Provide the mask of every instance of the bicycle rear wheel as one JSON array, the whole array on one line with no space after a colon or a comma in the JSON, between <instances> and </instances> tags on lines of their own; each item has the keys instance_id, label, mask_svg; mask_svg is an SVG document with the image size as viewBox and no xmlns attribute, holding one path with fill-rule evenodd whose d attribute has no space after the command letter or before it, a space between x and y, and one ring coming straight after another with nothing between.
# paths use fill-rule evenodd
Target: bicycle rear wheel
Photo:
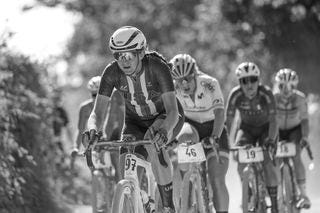
<instances>
[{"instance_id":1,"label":"bicycle rear wheel","mask_svg":"<svg viewBox=\"0 0 320 213\"><path fill-rule=\"evenodd\" d=\"M135 213L135 206L133 195L134 197L131 183L127 180L122 180L117 184L116 188L112 203L112 213Z\"/></svg>"},{"instance_id":2,"label":"bicycle rear wheel","mask_svg":"<svg viewBox=\"0 0 320 213\"><path fill-rule=\"evenodd\" d=\"M294 182L292 179L292 172L287 164L284 164L281 170L281 202L280 200L281 205L280 205L283 212L284 213L298 213L301 211L294 206L296 205L295 188Z\"/></svg>"}]
</instances>

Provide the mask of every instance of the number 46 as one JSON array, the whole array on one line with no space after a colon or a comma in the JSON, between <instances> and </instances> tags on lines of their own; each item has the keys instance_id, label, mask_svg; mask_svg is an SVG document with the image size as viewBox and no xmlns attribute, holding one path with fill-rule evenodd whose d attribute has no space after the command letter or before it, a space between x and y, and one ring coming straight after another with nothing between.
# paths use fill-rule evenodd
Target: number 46
<instances>
[{"instance_id":1,"label":"number 46","mask_svg":"<svg viewBox=\"0 0 320 213\"><path fill-rule=\"evenodd\" d=\"M196 157L196 153L194 148L187 148L186 151L186 155L190 156L188 157L194 156L192 157Z\"/></svg>"}]
</instances>

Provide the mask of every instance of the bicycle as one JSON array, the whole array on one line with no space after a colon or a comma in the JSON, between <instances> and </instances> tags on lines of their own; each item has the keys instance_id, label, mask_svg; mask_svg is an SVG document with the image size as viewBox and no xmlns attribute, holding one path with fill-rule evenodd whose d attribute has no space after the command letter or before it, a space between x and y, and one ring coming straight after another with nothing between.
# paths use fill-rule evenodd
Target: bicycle
<instances>
[{"instance_id":1,"label":"bicycle","mask_svg":"<svg viewBox=\"0 0 320 213\"><path fill-rule=\"evenodd\" d=\"M206 169L206 159L203 148L201 143L191 144L193 143L184 143L177 146L178 159L178 163L180 167L184 167L187 171L184 175L182 181L179 200L178 205L178 212L183 213L189 212L194 213L212 213L212 204L210 204L209 186L208 183Z\"/></svg>"},{"instance_id":2,"label":"bicycle","mask_svg":"<svg viewBox=\"0 0 320 213\"><path fill-rule=\"evenodd\" d=\"M242 207L243 213L266 213L268 208L271 208L271 206L267 204L267 195L268 195L264 179L262 163L264 159L263 151L262 147L257 147L250 145L244 146L238 146L230 148L230 151L237 152L237 161L240 163L246 164L243 171L242 180Z\"/></svg>"},{"instance_id":3,"label":"bicycle","mask_svg":"<svg viewBox=\"0 0 320 213\"><path fill-rule=\"evenodd\" d=\"M276 158L281 159L280 170L280 176L281 180L280 185L280 208L283 213L300 213L300 209L297 205L300 198L300 195L297 183L293 158L296 154L296 143L284 140L278 143L277 147ZM309 145L307 148L307 152L310 160L313 160L313 155Z\"/></svg>"},{"instance_id":4,"label":"bicycle","mask_svg":"<svg viewBox=\"0 0 320 213\"><path fill-rule=\"evenodd\" d=\"M100 139L99 141L95 141L88 145L86 152L87 163L90 168L94 168L94 165L92 161L92 157L91 150L94 150L98 148L102 150L107 150L111 147L126 147L128 151L125 157L124 179L121 180L117 183L112 201L112 205L111 210L112 213L137 213L146 212L147 203L149 199L155 198L155 189L156 185L154 176L153 175L151 167L151 163L137 156L134 152L134 147L138 145L153 145L153 142L149 140L145 140L131 141L130 142L118 140L112 141L108 141L105 139ZM148 185L147 192L141 190L138 175L138 166L144 169L146 174L147 180Z\"/></svg>"},{"instance_id":5,"label":"bicycle","mask_svg":"<svg viewBox=\"0 0 320 213\"><path fill-rule=\"evenodd\" d=\"M117 151L119 150L115 148L111 148L106 151L101 152L101 150L97 150L93 151L91 155L93 159L92 161L93 167L91 167L91 173L92 177L91 186L91 199L92 213L97 213L102 211L105 212L110 212L111 205L111 201L113 196L114 189L115 183L116 185L115 169L111 163L110 152ZM75 156L80 157L86 157L86 152L80 152Z\"/></svg>"}]
</instances>

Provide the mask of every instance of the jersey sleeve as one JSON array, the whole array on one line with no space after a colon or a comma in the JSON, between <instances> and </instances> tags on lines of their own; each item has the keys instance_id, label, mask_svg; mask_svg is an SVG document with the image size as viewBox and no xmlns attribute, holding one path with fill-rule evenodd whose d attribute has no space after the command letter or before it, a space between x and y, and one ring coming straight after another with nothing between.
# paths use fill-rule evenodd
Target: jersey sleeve
<instances>
[{"instance_id":1,"label":"jersey sleeve","mask_svg":"<svg viewBox=\"0 0 320 213\"><path fill-rule=\"evenodd\" d=\"M307 100L304 94L303 93L299 93L301 94L298 94L297 98L298 104L298 108L300 112L300 118L301 120L308 119L308 107Z\"/></svg>"},{"instance_id":2,"label":"jersey sleeve","mask_svg":"<svg viewBox=\"0 0 320 213\"><path fill-rule=\"evenodd\" d=\"M103 72L101 79L100 85L98 93L100 95L105 95L103 96L111 97L112 92L115 86L115 84L117 73L116 66L115 62L108 65Z\"/></svg>"},{"instance_id":3,"label":"jersey sleeve","mask_svg":"<svg viewBox=\"0 0 320 213\"><path fill-rule=\"evenodd\" d=\"M152 69L154 69L154 72L153 72L156 76L156 78L158 82L162 93L171 92L175 91L173 81L170 70L170 67L164 62L160 60L154 60L153 63Z\"/></svg>"},{"instance_id":4,"label":"jersey sleeve","mask_svg":"<svg viewBox=\"0 0 320 213\"><path fill-rule=\"evenodd\" d=\"M236 105L237 99L239 96L239 90L237 87L233 89L230 93L227 101L226 112L227 116L231 116L231 117L235 116L236 111L237 107Z\"/></svg>"},{"instance_id":5,"label":"jersey sleeve","mask_svg":"<svg viewBox=\"0 0 320 213\"><path fill-rule=\"evenodd\" d=\"M266 102L268 106L268 109L269 115L273 115L276 114L276 103L275 98L271 90L267 87L265 87L265 89L263 91L264 95L265 93Z\"/></svg>"},{"instance_id":6,"label":"jersey sleeve","mask_svg":"<svg viewBox=\"0 0 320 213\"><path fill-rule=\"evenodd\" d=\"M214 109L221 108L223 109L224 107L224 100L222 92L220 86L219 82L215 79L213 80L214 90L212 93L212 105Z\"/></svg>"}]
</instances>

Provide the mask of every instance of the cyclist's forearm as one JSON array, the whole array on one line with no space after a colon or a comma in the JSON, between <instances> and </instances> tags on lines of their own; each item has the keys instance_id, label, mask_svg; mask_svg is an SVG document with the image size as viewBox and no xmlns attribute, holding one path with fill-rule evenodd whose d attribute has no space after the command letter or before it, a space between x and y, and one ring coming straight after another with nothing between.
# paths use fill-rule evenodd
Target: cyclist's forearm
<instances>
[{"instance_id":1,"label":"cyclist's forearm","mask_svg":"<svg viewBox=\"0 0 320 213\"><path fill-rule=\"evenodd\" d=\"M278 133L278 126L276 118L276 116L270 116L269 121L269 127L268 136L269 138L274 140L275 142L276 138L276 137Z\"/></svg>"},{"instance_id":2,"label":"cyclist's forearm","mask_svg":"<svg viewBox=\"0 0 320 213\"><path fill-rule=\"evenodd\" d=\"M301 122L301 128L302 138L308 138L309 132L309 123L308 119L303 119Z\"/></svg>"},{"instance_id":3,"label":"cyclist's forearm","mask_svg":"<svg viewBox=\"0 0 320 213\"><path fill-rule=\"evenodd\" d=\"M103 131L103 127L106 116L108 109L109 104L110 102L110 98L106 96L100 95L98 95L93 109L91 113L87 122L87 126L89 130L94 129L99 131Z\"/></svg>"},{"instance_id":4,"label":"cyclist's forearm","mask_svg":"<svg viewBox=\"0 0 320 213\"><path fill-rule=\"evenodd\" d=\"M218 108L220 109L215 109L214 112L215 117L213 129L212 135L214 135L220 137L223 130L225 117L224 116L224 109L222 108Z\"/></svg>"},{"instance_id":5,"label":"cyclist's forearm","mask_svg":"<svg viewBox=\"0 0 320 213\"><path fill-rule=\"evenodd\" d=\"M173 111L171 110L167 115L161 126L163 128L167 130L167 132L171 132L173 130L177 123L179 118L179 116L178 112L173 110Z\"/></svg>"}]
</instances>

